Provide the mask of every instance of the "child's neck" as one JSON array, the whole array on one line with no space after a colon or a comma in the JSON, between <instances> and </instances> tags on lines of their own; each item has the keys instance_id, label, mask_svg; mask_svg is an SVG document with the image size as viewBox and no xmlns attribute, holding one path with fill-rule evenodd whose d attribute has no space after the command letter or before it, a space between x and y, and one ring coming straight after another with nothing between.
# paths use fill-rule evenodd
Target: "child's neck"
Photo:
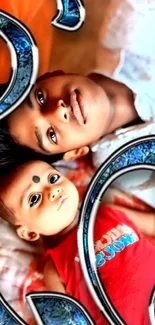
<instances>
[{"instance_id":1,"label":"child's neck","mask_svg":"<svg viewBox=\"0 0 155 325\"><path fill-rule=\"evenodd\" d=\"M125 85L118 82L107 77L97 74L91 74L89 77L95 82L101 86L103 90L106 94L109 100L111 112L110 113L109 124L108 122L107 128L105 134L103 134L103 136L111 133L117 129L137 119L138 117L134 104L134 100L132 91L127 87Z\"/></svg>"},{"instance_id":2,"label":"child's neck","mask_svg":"<svg viewBox=\"0 0 155 325\"><path fill-rule=\"evenodd\" d=\"M74 219L71 224L62 231L62 237L67 235L68 234L76 228L77 228L79 219L79 207L78 209Z\"/></svg>"},{"instance_id":3,"label":"child's neck","mask_svg":"<svg viewBox=\"0 0 155 325\"><path fill-rule=\"evenodd\" d=\"M68 226L59 233L55 235L46 237L44 237L45 244L46 248L56 247L58 245L62 242L67 235L77 228L78 224L79 216L79 209L78 209L74 219L69 226Z\"/></svg>"}]
</instances>

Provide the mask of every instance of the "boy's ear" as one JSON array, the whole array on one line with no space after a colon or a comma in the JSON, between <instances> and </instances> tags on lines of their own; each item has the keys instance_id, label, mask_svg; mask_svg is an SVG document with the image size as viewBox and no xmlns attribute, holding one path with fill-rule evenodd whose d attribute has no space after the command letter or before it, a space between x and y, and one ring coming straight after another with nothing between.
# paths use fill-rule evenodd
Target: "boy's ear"
<instances>
[{"instance_id":1,"label":"boy's ear","mask_svg":"<svg viewBox=\"0 0 155 325\"><path fill-rule=\"evenodd\" d=\"M83 147L69 151L65 153L64 152L63 159L63 160L67 161L72 160L74 160L83 156L87 154L88 154L89 150L89 147L87 146L85 146Z\"/></svg>"},{"instance_id":2,"label":"boy's ear","mask_svg":"<svg viewBox=\"0 0 155 325\"><path fill-rule=\"evenodd\" d=\"M33 232L29 230L26 226L18 226L16 229L16 231L19 237L25 240L30 241L34 241L38 240L40 236L39 233Z\"/></svg>"}]
</instances>

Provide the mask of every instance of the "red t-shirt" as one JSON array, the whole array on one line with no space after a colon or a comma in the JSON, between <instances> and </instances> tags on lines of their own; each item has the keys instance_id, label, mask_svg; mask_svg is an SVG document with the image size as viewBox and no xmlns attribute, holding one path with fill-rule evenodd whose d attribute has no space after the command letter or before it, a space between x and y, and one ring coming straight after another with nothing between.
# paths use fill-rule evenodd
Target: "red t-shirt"
<instances>
[{"instance_id":1,"label":"red t-shirt","mask_svg":"<svg viewBox=\"0 0 155 325\"><path fill-rule=\"evenodd\" d=\"M153 287L155 283L155 275L154 271L155 261L155 247L144 238L139 232L136 227L126 216L122 211L103 206L99 209L96 221L94 238L96 258L98 268L101 279L110 298L114 306L124 320L129 325L146 325L150 324L148 311L149 301ZM53 249L50 249L45 253L51 256L60 275L66 286L66 292L80 301L87 309L97 325L102 325L107 324L107 322L96 306L86 286L80 265L78 256L77 241L77 229L68 235L63 242Z\"/></svg>"}]
</instances>

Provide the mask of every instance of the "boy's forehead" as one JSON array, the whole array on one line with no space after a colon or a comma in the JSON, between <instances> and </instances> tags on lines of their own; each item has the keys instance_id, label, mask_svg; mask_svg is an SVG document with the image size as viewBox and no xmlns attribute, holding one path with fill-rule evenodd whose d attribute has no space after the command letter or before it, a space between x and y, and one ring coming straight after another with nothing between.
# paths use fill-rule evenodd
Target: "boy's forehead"
<instances>
[{"instance_id":1,"label":"boy's forehead","mask_svg":"<svg viewBox=\"0 0 155 325\"><path fill-rule=\"evenodd\" d=\"M49 72L48 72L38 78L37 82L49 80L50 81L52 81L52 78L55 77L61 76L63 75L67 75L63 72L65 71L59 70L55 70L57 71Z\"/></svg>"}]
</instances>

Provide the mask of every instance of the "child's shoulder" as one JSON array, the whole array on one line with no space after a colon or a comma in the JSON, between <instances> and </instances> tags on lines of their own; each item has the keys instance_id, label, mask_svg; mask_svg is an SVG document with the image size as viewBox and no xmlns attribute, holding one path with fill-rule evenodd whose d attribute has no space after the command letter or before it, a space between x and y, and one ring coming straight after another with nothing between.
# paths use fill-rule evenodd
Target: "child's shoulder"
<instances>
[{"instance_id":1,"label":"child's shoulder","mask_svg":"<svg viewBox=\"0 0 155 325\"><path fill-rule=\"evenodd\" d=\"M119 238L121 235L126 234L131 234L135 236L139 239L143 237L142 235L135 224L130 220L125 212L121 210L121 207L110 204L108 205L101 205L98 211L95 223L95 240L97 240L100 238L105 237L110 243L113 237L115 237Z\"/></svg>"},{"instance_id":2,"label":"child's shoulder","mask_svg":"<svg viewBox=\"0 0 155 325\"><path fill-rule=\"evenodd\" d=\"M121 210L121 206L119 209L119 206L114 204L110 204L104 205L106 204L101 204L99 208L97 216L101 218L102 219L106 220L106 219L110 221L111 220L112 220L117 223L117 222L119 223L120 222L131 223L127 216L125 212Z\"/></svg>"}]
</instances>

